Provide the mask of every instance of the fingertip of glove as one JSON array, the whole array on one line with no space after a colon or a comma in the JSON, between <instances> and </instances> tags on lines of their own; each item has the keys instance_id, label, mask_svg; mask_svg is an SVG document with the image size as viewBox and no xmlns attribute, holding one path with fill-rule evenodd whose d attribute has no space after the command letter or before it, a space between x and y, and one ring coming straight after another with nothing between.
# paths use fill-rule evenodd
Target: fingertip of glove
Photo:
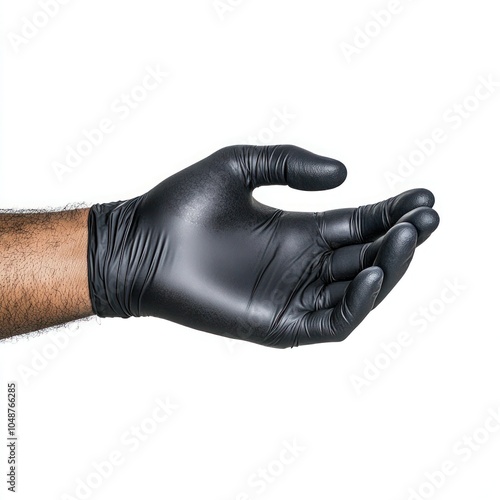
<instances>
[{"instance_id":1,"label":"fingertip of glove","mask_svg":"<svg viewBox=\"0 0 500 500\"><path fill-rule=\"evenodd\" d=\"M435 197L433 193L429 190L425 188L419 188L411 191L414 193L414 201L417 206L428 207L433 207L435 203Z\"/></svg>"},{"instance_id":2,"label":"fingertip of glove","mask_svg":"<svg viewBox=\"0 0 500 500\"><path fill-rule=\"evenodd\" d=\"M414 210L410 221L417 229L420 234L425 234L429 235L436 230L440 222L440 218L438 214L434 209L427 207L421 207Z\"/></svg>"},{"instance_id":3,"label":"fingertip of glove","mask_svg":"<svg viewBox=\"0 0 500 500\"><path fill-rule=\"evenodd\" d=\"M289 186L293 188L310 191L315 191L331 189L337 187L343 183L347 176L347 170L344 164L339 161L326 157L316 156L313 158L300 155L294 158L290 158L288 166L287 179Z\"/></svg>"},{"instance_id":4,"label":"fingertip of glove","mask_svg":"<svg viewBox=\"0 0 500 500\"><path fill-rule=\"evenodd\" d=\"M408 222L397 223L393 228L393 232L397 235L396 237L403 242L407 243L416 242L418 236L418 232L416 227L412 223Z\"/></svg>"},{"instance_id":5,"label":"fingertip of glove","mask_svg":"<svg viewBox=\"0 0 500 500\"><path fill-rule=\"evenodd\" d=\"M372 266L365 269L359 273L360 277L367 286L371 287L374 291L378 293L382 285L384 277L384 271L378 266Z\"/></svg>"}]
</instances>

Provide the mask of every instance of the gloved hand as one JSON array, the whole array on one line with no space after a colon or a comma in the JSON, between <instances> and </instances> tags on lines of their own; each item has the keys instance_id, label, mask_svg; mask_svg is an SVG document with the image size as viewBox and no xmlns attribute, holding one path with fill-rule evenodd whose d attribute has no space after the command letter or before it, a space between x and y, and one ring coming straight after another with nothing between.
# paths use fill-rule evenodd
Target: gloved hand
<instances>
[{"instance_id":1,"label":"gloved hand","mask_svg":"<svg viewBox=\"0 0 500 500\"><path fill-rule=\"evenodd\" d=\"M252 197L253 188L277 184L303 190L323 190L339 186L346 178L346 168L339 162L293 146L236 146L225 148L168 178L147 193L128 201L95 205L90 209L88 263L91 300L94 312L101 317L153 316L167 319L199 330L279 348L345 339L400 280L409 265L415 250L438 226L439 217L433 209L434 197L428 190L415 189L374 205L316 213L287 212L261 204Z\"/></svg>"}]
</instances>

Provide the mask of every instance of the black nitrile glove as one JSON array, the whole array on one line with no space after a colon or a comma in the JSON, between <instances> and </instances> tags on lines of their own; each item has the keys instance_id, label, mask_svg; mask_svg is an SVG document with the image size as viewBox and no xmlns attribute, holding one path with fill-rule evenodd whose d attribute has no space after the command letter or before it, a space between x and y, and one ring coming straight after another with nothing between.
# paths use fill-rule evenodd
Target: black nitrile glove
<instances>
[{"instance_id":1,"label":"black nitrile glove","mask_svg":"<svg viewBox=\"0 0 500 500\"><path fill-rule=\"evenodd\" d=\"M374 205L316 213L287 212L261 204L252 197L252 190L259 186L277 184L303 190L323 190L339 186L346 178L346 169L340 162L314 154L294 146L237 146L225 148L168 178L144 195L127 201L92 206L89 216L89 282L93 311L101 317L155 316L208 332L279 348L345 339L392 289L408 268L416 247L438 227L439 217L433 209L434 197L428 190L415 189Z\"/></svg>"}]
</instances>

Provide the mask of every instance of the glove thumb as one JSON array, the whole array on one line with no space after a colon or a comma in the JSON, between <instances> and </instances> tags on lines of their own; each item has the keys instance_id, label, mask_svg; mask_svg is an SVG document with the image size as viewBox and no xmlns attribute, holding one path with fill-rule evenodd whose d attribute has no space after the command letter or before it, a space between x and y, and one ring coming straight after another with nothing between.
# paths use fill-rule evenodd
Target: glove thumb
<instances>
[{"instance_id":1,"label":"glove thumb","mask_svg":"<svg viewBox=\"0 0 500 500\"><path fill-rule=\"evenodd\" d=\"M293 188L307 191L324 190L334 188L343 183L347 175L346 167L339 161L315 154L299 147L290 145L280 145L276 146L242 146L240 160L245 167L245 171L249 173L249 185L252 189L256 187L268 185L287 185Z\"/></svg>"}]
</instances>

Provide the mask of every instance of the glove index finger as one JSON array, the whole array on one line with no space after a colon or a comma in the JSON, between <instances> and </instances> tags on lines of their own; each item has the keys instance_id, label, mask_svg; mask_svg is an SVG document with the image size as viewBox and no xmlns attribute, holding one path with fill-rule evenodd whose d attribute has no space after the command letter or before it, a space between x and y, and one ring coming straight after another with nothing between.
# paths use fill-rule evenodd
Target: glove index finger
<instances>
[{"instance_id":1,"label":"glove index finger","mask_svg":"<svg viewBox=\"0 0 500 500\"><path fill-rule=\"evenodd\" d=\"M414 189L402 193L399 195L377 203L356 208L332 210L318 214L318 223L323 237L334 249L343 246L371 242L382 236L402 218L408 213L419 207L432 207L434 203L434 195L428 189Z\"/></svg>"}]
</instances>

